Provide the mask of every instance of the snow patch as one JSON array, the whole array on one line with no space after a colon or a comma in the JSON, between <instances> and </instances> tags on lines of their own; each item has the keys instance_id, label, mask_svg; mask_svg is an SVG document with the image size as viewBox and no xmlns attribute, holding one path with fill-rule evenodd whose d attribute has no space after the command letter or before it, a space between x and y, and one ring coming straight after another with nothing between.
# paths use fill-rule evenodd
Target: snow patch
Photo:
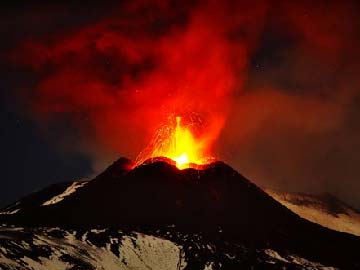
<instances>
[{"instance_id":1,"label":"snow patch","mask_svg":"<svg viewBox=\"0 0 360 270\"><path fill-rule=\"evenodd\" d=\"M15 210L5 211L0 212L0 215L11 215L16 213L21 209L13 209Z\"/></svg>"},{"instance_id":2,"label":"snow patch","mask_svg":"<svg viewBox=\"0 0 360 270\"><path fill-rule=\"evenodd\" d=\"M90 232L97 234L106 232L106 229L91 229Z\"/></svg>"},{"instance_id":3,"label":"snow patch","mask_svg":"<svg viewBox=\"0 0 360 270\"><path fill-rule=\"evenodd\" d=\"M270 258L269 262L274 264L278 262L280 262L299 265L299 266L306 267L303 269L316 270L337 270L337 268L326 266L323 265L317 262L313 262L301 257L294 255L284 256L280 255L277 251L271 249L267 249L263 252Z\"/></svg>"},{"instance_id":4,"label":"snow patch","mask_svg":"<svg viewBox=\"0 0 360 270\"><path fill-rule=\"evenodd\" d=\"M323 203L319 200L313 199L313 203L305 205L306 204L299 205L292 202L292 197L297 196L301 198L301 194L294 195L290 193L284 193L276 192L269 190L265 191L276 200L295 213L301 217L310 221L331 229L342 232L345 232L360 236L360 213L354 210L349 207L343 206L345 213L340 213L335 216L330 214L320 207L317 206L321 203Z\"/></svg>"},{"instance_id":5,"label":"snow patch","mask_svg":"<svg viewBox=\"0 0 360 270\"><path fill-rule=\"evenodd\" d=\"M178 246L171 242L171 241L155 237L141 234L135 234L137 235L135 239L131 237L127 236L122 240L120 252L120 261L130 269L146 269L169 270L180 270L185 268L186 264L184 259L185 255L181 246Z\"/></svg>"},{"instance_id":6,"label":"snow patch","mask_svg":"<svg viewBox=\"0 0 360 270\"><path fill-rule=\"evenodd\" d=\"M204 270L213 270L214 263L212 262L207 262L205 265Z\"/></svg>"},{"instance_id":7,"label":"snow patch","mask_svg":"<svg viewBox=\"0 0 360 270\"><path fill-rule=\"evenodd\" d=\"M85 181L80 181L82 182L76 181L78 182L73 182L70 186L66 188L66 190L62 193L58 195L53 197L49 200L43 203L42 206L46 206L48 205L55 204L61 201L66 197L70 195L76 191L78 189L84 186L89 182Z\"/></svg>"},{"instance_id":8,"label":"snow patch","mask_svg":"<svg viewBox=\"0 0 360 270\"><path fill-rule=\"evenodd\" d=\"M48 269L55 270L61 270L68 269L70 265L65 262L61 261L58 256L53 256L48 259L49 258L40 257L40 262L39 262L27 257L22 258L23 262L28 265L27 269L36 270L50 270Z\"/></svg>"},{"instance_id":9,"label":"snow patch","mask_svg":"<svg viewBox=\"0 0 360 270\"><path fill-rule=\"evenodd\" d=\"M109 236L109 240L111 239L112 244L118 243L119 257L110 250L109 242L105 247L100 247L95 245L85 238L84 240L77 238L74 232L61 230L64 235L62 238L52 237L50 233L53 229L42 228L35 230L30 240L32 246L31 249L40 249L50 256L42 257L45 255L35 256L18 256L25 250L29 248L27 240L5 239L7 248L0 248L0 269L34 270L43 270L84 269L107 270L124 270L145 269L168 270L183 270L186 265L183 248L168 240L157 237L136 233L123 237L117 237ZM13 231L12 228L2 228L2 232ZM64 259L64 255L71 260ZM95 230L101 234L100 230ZM76 262L81 262L78 266Z\"/></svg>"},{"instance_id":10,"label":"snow patch","mask_svg":"<svg viewBox=\"0 0 360 270\"><path fill-rule=\"evenodd\" d=\"M22 201L18 201L13 204L9 206L4 210L0 212L0 215L9 215L17 213L20 209L21 208L16 208L16 206L18 206L21 202Z\"/></svg>"}]
</instances>

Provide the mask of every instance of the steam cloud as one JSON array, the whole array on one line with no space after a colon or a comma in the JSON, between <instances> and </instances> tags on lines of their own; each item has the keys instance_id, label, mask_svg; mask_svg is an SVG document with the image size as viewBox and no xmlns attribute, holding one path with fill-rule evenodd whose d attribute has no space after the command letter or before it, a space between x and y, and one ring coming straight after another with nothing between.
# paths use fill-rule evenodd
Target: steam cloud
<instances>
[{"instance_id":1,"label":"steam cloud","mask_svg":"<svg viewBox=\"0 0 360 270\"><path fill-rule=\"evenodd\" d=\"M171 112L196 111L202 113L210 124L207 129L214 142L214 150L218 156L261 185L284 189L334 192L359 205L360 181L357 166L360 160L360 125L357 120L359 116L359 71L360 26L357 18L358 4L350 2L306 1L258 1L205 1L180 3L168 1L130 1L105 10L104 16L97 16L83 23L60 27L48 34L43 33L18 40L16 48L9 53L11 63L18 68L26 68L37 78L33 88L21 92L22 99L27 101L27 111L44 126L67 120L79 136L75 139L77 151L85 152L93 157L95 168L100 168L120 155L134 158L148 142L157 126ZM36 15L44 19L46 9ZM64 18L71 12L63 8ZM69 148L74 148L74 141Z\"/></svg>"}]
</instances>

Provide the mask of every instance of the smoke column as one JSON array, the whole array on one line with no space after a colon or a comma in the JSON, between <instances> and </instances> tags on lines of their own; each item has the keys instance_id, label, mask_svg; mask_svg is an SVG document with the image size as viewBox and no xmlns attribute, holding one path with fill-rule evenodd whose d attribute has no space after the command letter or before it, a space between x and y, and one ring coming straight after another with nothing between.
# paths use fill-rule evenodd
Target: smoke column
<instances>
[{"instance_id":1,"label":"smoke column","mask_svg":"<svg viewBox=\"0 0 360 270\"><path fill-rule=\"evenodd\" d=\"M31 79L22 78L22 87L16 91L25 113L35 120L46 133L52 126L60 126L61 134L48 135L65 151L80 151L92 157L96 172L121 154L134 159L147 145L154 133L170 114L186 116L195 113L203 119L203 129L197 130L197 137L207 136L209 150L218 158L224 160L260 185L290 190L329 191L359 205L360 175L357 168L360 158L359 91L360 27L358 18L359 4L355 1L258 1L180 1L139 1L125 2L110 8L98 7L100 15L75 23L70 22L17 39L12 49L5 52L11 64L17 69L25 70ZM37 28L42 29L52 21L48 13L64 18L73 11L65 5L29 10L28 22L39 20Z\"/></svg>"}]
</instances>

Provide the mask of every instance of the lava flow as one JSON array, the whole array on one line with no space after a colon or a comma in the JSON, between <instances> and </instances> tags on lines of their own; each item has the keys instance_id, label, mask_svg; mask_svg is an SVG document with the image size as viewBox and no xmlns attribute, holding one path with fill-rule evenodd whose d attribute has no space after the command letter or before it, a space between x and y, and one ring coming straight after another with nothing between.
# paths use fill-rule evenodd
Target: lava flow
<instances>
[{"instance_id":1,"label":"lava flow","mask_svg":"<svg viewBox=\"0 0 360 270\"><path fill-rule=\"evenodd\" d=\"M137 158L137 164L140 164L148 158L163 157L173 160L179 169L183 169L191 167L195 165L203 165L215 159L206 154L206 147L207 149L206 141L195 136L191 127L194 126L194 121L187 125L183 125L181 116L170 116L168 123L159 128L150 144Z\"/></svg>"}]
</instances>

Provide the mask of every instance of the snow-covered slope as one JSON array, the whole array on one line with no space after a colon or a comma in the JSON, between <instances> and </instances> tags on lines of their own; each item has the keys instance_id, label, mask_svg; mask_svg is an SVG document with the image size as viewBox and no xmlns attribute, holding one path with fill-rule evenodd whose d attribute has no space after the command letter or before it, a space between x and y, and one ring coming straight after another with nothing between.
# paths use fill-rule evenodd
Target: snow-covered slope
<instances>
[{"instance_id":1,"label":"snow-covered slope","mask_svg":"<svg viewBox=\"0 0 360 270\"><path fill-rule=\"evenodd\" d=\"M200 235L192 235L182 234L170 228L162 233L158 231L156 236L133 232L126 232L107 229L95 229L79 231L73 230L65 230L58 228L46 228L28 229L17 227L2 227L0 229L0 269L7 270L63 270L67 269L106 270L146 270L179 270L192 269L196 270L237 269L270 269L325 270L335 270L336 268L323 266L322 264L314 262L293 254L284 254L280 255L277 251L270 249L249 250L239 244L232 252L228 250L223 253L216 252L219 247L211 243L205 244ZM250 253L257 254L256 258L243 258Z\"/></svg>"},{"instance_id":2,"label":"snow-covered slope","mask_svg":"<svg viewBox=\"0 0 360 270\"><path fill-rule=\"evenodd\" d=\"M168 240L160 238L137 233L133 233L126 235L119 231L110 233L106 230L90 230L80 234L75 231L67 231L56 228L49 229L41 228L33 231L20 228L1 227L0 232L0 269L31 269L35 270L96 269L102 270L135 269L180 270L186 266L183 257L183 251L181 247Z\"/></svg>"},{"instance_id":3,"label":"snow-covered slope","mask_svg":"<svg viewBox=\"0 0 360 270\"><path fill-rule=\"evenodd\" d=\"M25 197L5 208L0 216L0 224L5 224L0 231L0 269L87 269L156 269L213 270L264 269L268 270L289 269L301 270L330 269L360 269L360 260L358 253L360 246L360 238L353 235L340 233L323 227L301 218L223 162L215 162L200 169L196 168L181 170L163 160L143 164L132 169L127 159L119 159L100 175L86 182L70 182L53 185ZM330 211L340 214L342 209L334 207Z\"/></svg>"},{"instance_id":4,"label":"snow-covered slope","mask_svg":"<svg viewBox=\"0 0 360 270\"><path fill-rule=\"evenodd\" d=\"M303 218L328 228L342 232L345 232L360 236L360 212L333 196L328 194L317 195L313 195L301 193L296 193L276 191L268 189L265 189L267 193L282 204Z\"/></svg>"},{"instance_id":5,"label":"snow-covered slope","mask_svg":"<svg viewBox=\"0 0 360 270\"><path fill-rule=\"evenodd\" d=\"M90 181L81 180L83 181L74 181L64 182L52 185L41 190L33 193L0 210L0 215L11 215L25 211L31 211L36 208L43 206L47 206L56 204L62 201L66 198L73 196L77 191L86 185Z\"/></svg>"}]
</instances>

